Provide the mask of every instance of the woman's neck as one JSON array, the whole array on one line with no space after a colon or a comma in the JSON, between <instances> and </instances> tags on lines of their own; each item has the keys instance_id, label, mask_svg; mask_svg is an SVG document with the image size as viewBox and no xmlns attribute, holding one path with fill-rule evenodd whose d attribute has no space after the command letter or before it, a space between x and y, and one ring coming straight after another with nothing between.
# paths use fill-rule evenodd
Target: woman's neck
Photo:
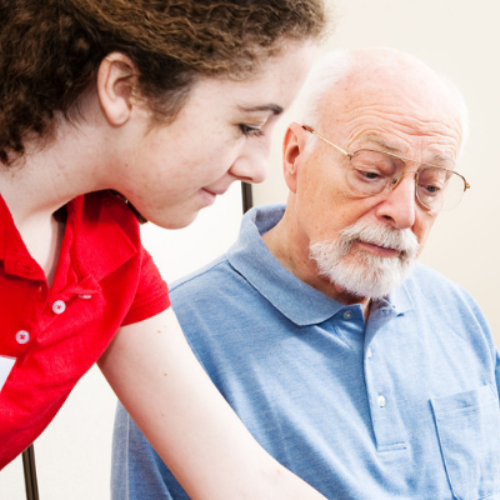
<instances>
[{"instance_id":1,"label":"woman's neck","mask_svg":"<svg viewBox=\"0 0 500 500\"><path fill-rule=\"evenodd\" d=\"M48 282L52 283L57 265L64 232L64 223L53 216L55 212L79 195L106 188L100 181L98 174L100 165L96 158L103 158L99 150L99 139L91 129L88 134L84 125L75 127L65 122L58 129L56 138L46 141L43 145L27 142L25 146L25 154L8 167L0 167L0 193L9 209L15 224L29 252L44 271Z\"/></svg>"},{"instance_id":2,"label":"woman's neck","mask_svg":"<svg viewBox=\"0 0 500 500\"><path fill-rule=\"evenodd\" d=\"M25 144L25 153L9 167L0 167L0 193L9 208L17 227L21 229L24 227L50 220L55 212L74 198L80 195L105 188L99 177L99 162L95 160L102 157L99 151L99 142L92 131L86 134L85 125L74 126L64 121L58 127L56 137L42 143L33 141Z\"/></svg>"}]
</instances>

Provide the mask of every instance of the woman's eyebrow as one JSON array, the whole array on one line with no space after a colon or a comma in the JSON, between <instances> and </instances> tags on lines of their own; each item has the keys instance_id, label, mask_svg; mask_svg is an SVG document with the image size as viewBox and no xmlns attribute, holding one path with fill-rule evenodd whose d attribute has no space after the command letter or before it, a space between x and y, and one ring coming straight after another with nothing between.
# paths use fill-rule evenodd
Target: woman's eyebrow
<instances>
[{"instance_id":1,"label":"woman's eyebrow","mask_svg":"<svg viewBox=\"0 0 500 500\"><path fill-rule=\"evenodd\" d=\"M239 105L238 107L241 111L248 112L263 112L270 111L275 115L280 115L284 111L282 107L276 104L265 104L267 105L247 106L243 106Z\"/></svg>"}]
</instances>

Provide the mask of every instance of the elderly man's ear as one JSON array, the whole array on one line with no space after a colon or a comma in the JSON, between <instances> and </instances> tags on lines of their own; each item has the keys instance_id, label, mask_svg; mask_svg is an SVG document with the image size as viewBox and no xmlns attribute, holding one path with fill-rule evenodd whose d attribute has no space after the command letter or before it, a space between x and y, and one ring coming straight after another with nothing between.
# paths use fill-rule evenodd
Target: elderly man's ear
<instances>
[{"instance_id":1,"label":"elderly man's ear","mask_svg":"<svg viewBox=\"0 0 500 500\"><path fill-rule=\"evenodd\" d=\"M283 145L283 166L285 182L291 192L296 193L298 172L301 162L301 156L304 151L307 137L306 132L297 122L292 122L289 126L286 132Z\"/></svg>"}]
</instances>

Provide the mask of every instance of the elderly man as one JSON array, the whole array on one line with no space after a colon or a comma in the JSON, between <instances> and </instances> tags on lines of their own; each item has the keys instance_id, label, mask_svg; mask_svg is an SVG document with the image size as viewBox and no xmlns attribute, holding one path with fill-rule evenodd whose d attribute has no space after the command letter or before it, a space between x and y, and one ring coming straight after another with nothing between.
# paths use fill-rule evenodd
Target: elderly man
<instances>
[{"instance_id":1,"label":"elderly man","mask_svg":"<svg viewBox=\"0 0 500 500\"><path fill-rule=\"evenodd\" d=\"M284 140L284 176L290 191L287 207L270 206L253 209L243 220L240 239L222 258L172 288L172 301L187 337L210 376L259 442L283 464L331 499L384 499L453 500L500 499L500 422L497 354L486 321L470 296L460 287L422 265L413 266L440 211L455 207L469 184L454 169L466 128L466 111L462 99L453 86L415 58L389 49L371 49L333 54L320 63L307 84L303 123L291 123ZM115 436L114 463L114 499L188 499L123 409L119 409Z\"/></svg>"}]
</instances>

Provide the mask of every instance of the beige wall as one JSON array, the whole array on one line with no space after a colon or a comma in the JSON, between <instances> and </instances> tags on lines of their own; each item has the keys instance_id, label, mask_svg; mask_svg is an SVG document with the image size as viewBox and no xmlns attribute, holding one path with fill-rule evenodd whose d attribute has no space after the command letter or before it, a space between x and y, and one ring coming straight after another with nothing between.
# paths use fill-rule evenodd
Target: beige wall
<instances>
[{"instance_id":1,"label":"beige wall","mask_svg":"<svg viewBox=\"0 0 500 500\"><path fill-rule=\"evenodd\" d=\"M474 295L485 312L500 343L500 322L495 313L498 294L496 287L500 277L500 266L496 263L499 246L496 217L500 209L500 152L497 147L500 136L500 98L500 64L497 53L500 43L497 25L500 18L500 2L494 0L336 0L337 30L329 47L388 46L403 49L419 57L455 80L463 92L470 107L472 132L468 148L460 169L470 181L472 189L460 208L454 212L441 215L421 260L464 285ZM105 500L109 498L109 469L111 432L115 399L97 370L92 370L79 385L62 411L36 445L41 498L52 500ZM227 248L237 235L240 205L239 193L236 187L226 197L202 215L193 227L177 232L165 232L151 226L144 229L145 241L168 282L197 268ZM273 157L273 165L269 181L254 191L257 204L286 200L286 191L281 180L280 147L277 143ZM18 460L0 473L0 500L25 500L21 464ZM283 132L283 125L275 136L278 143Z\"/></svg>"}]
</instances>

